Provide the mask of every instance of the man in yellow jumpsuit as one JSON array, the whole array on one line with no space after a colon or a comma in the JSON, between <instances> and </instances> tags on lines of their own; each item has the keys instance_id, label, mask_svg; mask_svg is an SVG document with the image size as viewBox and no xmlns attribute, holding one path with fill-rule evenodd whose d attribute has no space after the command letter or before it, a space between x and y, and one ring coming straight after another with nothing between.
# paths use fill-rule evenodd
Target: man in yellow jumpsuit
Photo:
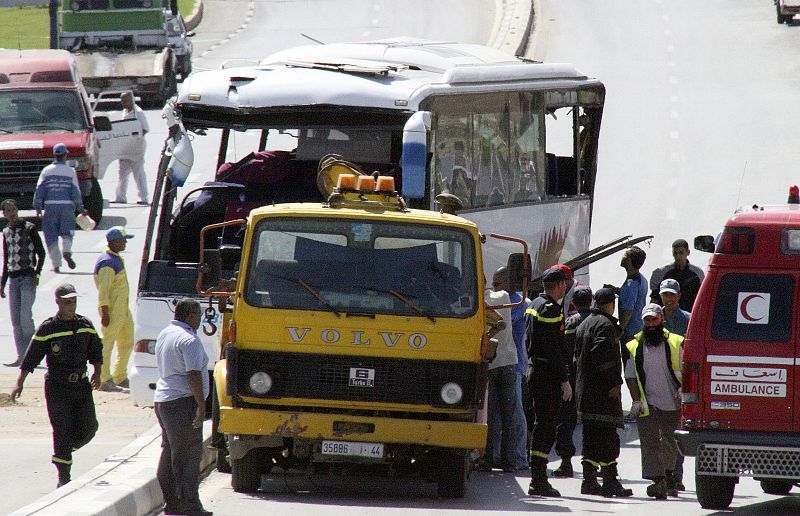
<instances>
[{"instance_id":1,"label":"man in yellow jumpsuit","mask_svg":"<svg viewBox=\"0 0 800 516\"><path fill-rule=\"evenodd\" d=\"M114 226L106 232L107 248L99 257L94 268L94 278L98 291L98 303L101 320L103 343L103 363L101 371L101 383L99 391L118 392L129 387L127 375L127 365L132 350L134 334L132 314L129 309L129 286L124 261L120 254L126 247L128 239L132 238L122 226ZM112 371L111 365L111 354L116 342L117 352Z\"/></svg>"}]
</instances>

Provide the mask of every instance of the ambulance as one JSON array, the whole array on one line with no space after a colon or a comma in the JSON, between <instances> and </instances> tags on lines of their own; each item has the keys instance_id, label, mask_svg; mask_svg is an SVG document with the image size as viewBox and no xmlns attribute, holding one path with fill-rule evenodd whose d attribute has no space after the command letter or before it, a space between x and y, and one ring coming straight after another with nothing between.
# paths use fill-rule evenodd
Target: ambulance
<instances>
[{"instance_id":1,"label":"ambulance","mask_svg":"<svg viewBox=\"0 0 800 516\"><path fill-rule=\"evenodd\" d=\"M729 506L740 477L753 477L767 494L786 495L800 479L800 410L796 411L798 388L795 384L800 363L800 312L797 308L800 303L800 206L797 186L792 186L787 204L765 206L757 205L738 211L728 221L719 237L703 236L694 239L697 250L713 252L707 273L696 300L684 346L681 427L676 433L681 454L696 457L696 489L699 503L706 509L723 509Z\"/></svg>"}]
</instances>

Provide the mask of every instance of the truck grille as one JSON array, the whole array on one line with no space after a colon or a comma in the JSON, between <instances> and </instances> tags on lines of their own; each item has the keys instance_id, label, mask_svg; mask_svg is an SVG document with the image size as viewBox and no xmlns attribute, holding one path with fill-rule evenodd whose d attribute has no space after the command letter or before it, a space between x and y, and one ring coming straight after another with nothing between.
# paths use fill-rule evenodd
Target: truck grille
<instances>
[{"instance_id":1,"label":"truck grille","mask_svg":"<svg viewBox=\"0 0 800 516\"><path fill-rule=\"evenodd\" d=\"M44 167L52 163L52 158L50 159L11 160L0 160L0 181L6 181L9 179L25 179L33 181L35 183Z\"/></svg>"},{"instance_id":2,"label":"truck grille","mask_svg":"<svg viewBox=\"0 0 800 516\"><path fill-rule=\"evenodd\" d=\"M417 360L339 355L265 352L228 348L229 375L235 371L235 388L237 393L254 397L249 388L249 378L257 371L266 371L273 378L273 387L265 398L290 397L294 398L429 405L455 407L474 406L476 395L476 376L479 364L466 362ZM449 382L456 382L462 387L463 395L461 402L454 405L446 405L441 398L441 387ZM352 381L351 369L371 370L375 373L373 381Z\"/></svg>"},{"instance_id":3,"label":"truck grille","mask_svg":"<svg viewBox=\"0 0 800 516\"><path fill-rule=\"evenodd\" d=\"M800 448L791 448L748 446L703 444L698 447L696 459L696 472L702 474L709 474L725 476L751 476L773 478L800 478Z\"/></svg>"}]
</instances>

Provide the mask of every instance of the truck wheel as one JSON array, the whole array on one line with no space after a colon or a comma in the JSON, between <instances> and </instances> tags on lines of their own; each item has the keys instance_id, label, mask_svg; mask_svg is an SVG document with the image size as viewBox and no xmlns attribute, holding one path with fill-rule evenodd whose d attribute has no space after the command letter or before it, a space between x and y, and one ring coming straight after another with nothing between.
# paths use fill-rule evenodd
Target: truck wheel
<instances>
[{"instance_id":1,"label":"truck wheel","mask_svg":"<svg viewBox=\"0 0 800 516\"><path fill-rule=\"evenodd\" d=\"M212 422L212 435L211 440L216 449L216 469L222 473L231 473L231 466L228 457L228 451L224 436L218 430L220 418L220 414L219 401L213 388L211 395L212 399L212 408L211 412Z\"/></svg>"},{"instance_id":2,"label":"truck wheel","mask_svg":"<svg viewBox=\"0 0 800 516\"><path fill-rule=\"evenodd\" d=\"M438 467L437 490L438 497L447 498L463 498L465 491L465 483L468 472L468 463L465 450L446 450L441 454Z\"/></svg>"},{"instance_id":3,"label":"truck wheel","mask_svg":"<svg viewBox=\"0 0 800 516\"><path fill-rule=\"evenodd\" d=\"M728 508L732 500L737 479L736 477L728 477L696 474L695 478L697 497L699 504L705 509L709 509L720 510Z\"/></svg>"},{"instance_id":4,"label":"truck wheel","mask_svg":"<svg viewBox=\"0 0 800 516\"><path fill-rule=\"evenodd\" d=\"M760 481L761 486L764 493L782 496L788 495L794 484L790 481L771 479L766 479Z\"/></svg>"},{"instance_id":5,"label":"truck wheel","mask_svg":"<svg viewBox=\"0 0 800 516\"><path fill-rule=\"evenodd\" d=\"M84 207L88 210L90 217L97 223L99 223L102 217L103 209L103 196L101 188L96 178L91 178L91 188L89 194L83 198Z\"/></svg>"},{"instance_id":6,"label":"truck wheel","mask_svg":"<svg viewBox=\"0 0 800 516\"><path fill-rule=\"evenodd\" d=\"M261 473L262 465L260 460L263 455L258 449L252 449L242 459L232 459L232 475L231 480L233 491L240 493L256 493L261 484Z\"/></svg>"}]
</instances>

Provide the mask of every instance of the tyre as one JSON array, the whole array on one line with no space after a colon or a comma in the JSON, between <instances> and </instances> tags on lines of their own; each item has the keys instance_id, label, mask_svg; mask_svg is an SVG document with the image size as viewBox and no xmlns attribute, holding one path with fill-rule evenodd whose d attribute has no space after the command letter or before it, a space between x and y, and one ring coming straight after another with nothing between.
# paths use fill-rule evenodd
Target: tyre
<instances>
[{"instance_id":1,"label":"tyre","mask_svg":"<svg viewBox=\"0 0 800 516\"><path fill-rule=\"evenodd\" d=\"M97 223L99 223L102 217L103 209L103 196L101 188L97 179L92 177L91 182L91 188L89 194L83 198L84 207L88 210L90 217Z\"/></svg>"},{"instance_id":2,"label":"tyre","mask_svg":"<svg viewBox=\"0 0 800 516\"><path fill-rule=\"evenodd\" d=\"M728 477L696 474L695 477L697 497L699 504L705 509L709 509L720 510L728 508L732 501L737 477Z\"/></svg>"},{"instance_id":3,"label":"tyre","mask_svg":"<svg viewBox=\"0 0 800 516\"><path fill-rule=\"evenodd\" d=\"M437 493L439 497L452 499L464 497L466 479L468 472L468 463L465 450L444 450L441 455L438 466L437 487Z\"/></svg>"},{"instance_id":4,"label":"tyre","mask_svg":"<svg viewBox=\"0 0 800 516\"><path fill-rule=\"evenodd\" d=\"M788 495L794 484L790 481L774 479L765 479L760 481L761 486L764 493L782 496Z\"/></svg>"},{"instance_id":5,"label":"tyre","mask_svg":"<svg viewBox=\"0 0 800 516\"><path fill-rule=\"evenodd\" d=\"M232 459L232 472L231 483L234 491L240 493L253 493L257 492L261 484L261 475L262 465L260 460L263 454L257 449L252 449L242 459Z\"/></svg>"}]
</instances>

